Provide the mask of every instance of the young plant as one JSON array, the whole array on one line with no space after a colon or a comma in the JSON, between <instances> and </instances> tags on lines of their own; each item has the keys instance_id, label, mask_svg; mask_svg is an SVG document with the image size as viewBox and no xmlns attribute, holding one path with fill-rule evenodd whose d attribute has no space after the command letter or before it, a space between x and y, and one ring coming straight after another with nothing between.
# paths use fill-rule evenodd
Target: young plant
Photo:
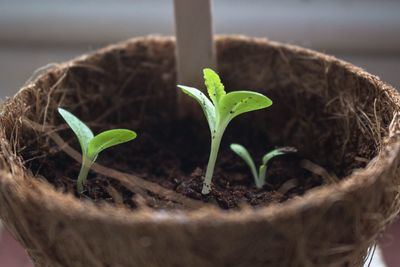
<instances>
[{"instance_id":1,"label":"young plant","mask_svg":"<svg viewBox=\"0 0 400 267\"><path fill-rule=\"evenodd\" d=\"M77 189L80 194L84 191L84 187L90 169L97 158L100 152L110 147L130 141L136 138L137 134L133 131L125 129L117 129L105 131L95 136L89 127L71 113L61 108L57 110L78 138L82 152L82 163L77 182Z\"/></svg>"},{"instance_id":2,"label":"young plant","mask_svg":"<svg viewBox=\"0 0 400 267\"><path fill-rule=\"evenodd\" d=\"M237 91L226 93L223 85L217 73L210 69L207 68L203 70L205 83L210 99L198 89L182 85L177 85L184 93L193 98L200 104L207 119L211 135L211 150L202 189L202 194L208 194L211 190L211 182L218 153L221 140L224 132L227 126L232 119L241 114L248 112L265 108L272 105L272 101L262 94L250 91Z\"/></svg>"},{"instance_id":3,"label":"young plant","mask_svg":"<svg viewBox=\"0 0 400 267\"><path fill-rule=\"evenodd\" d=\"M255 181L256 187L260 189L265 185L266 179L266 173L269 161L274 157L288 153L292 153L297 152L297 149L290 147L284 147L275 149L269 152L262 157L262 163L259 168L258 172L257 172L255 164L247 149L239 144L231 144L230 147L232 151L233 151L246 162L250 169Z\"/></svg>"}]
</instances>

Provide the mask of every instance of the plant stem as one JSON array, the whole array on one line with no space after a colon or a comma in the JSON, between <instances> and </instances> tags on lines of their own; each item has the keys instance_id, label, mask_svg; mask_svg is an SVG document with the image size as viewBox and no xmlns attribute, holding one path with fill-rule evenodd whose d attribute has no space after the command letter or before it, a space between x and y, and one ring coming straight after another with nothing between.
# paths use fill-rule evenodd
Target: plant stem
<instances>
[{"instance_id":1,"label":"plant stem","mask_svg":"<svg viewBox=\"0 0 400 267\"><path fill-rule=\"evenodd\" d=\"M83 194L82 193L84 190L84 186L86 183L86 181L91 165L86 162L88 160L83 159L82 165L80 171L77 182L77 190L79 194Z\"/></svg>"},{"instance_id":2,"label":"plant stem","mask_svg":"<svg viewBox=\"0 0 400 267\"><path fill-rule=\"evenodd\" d=\"M256 179L256 186L259 190L260 189L264 186L266 178L266 172L267 168L266 165L262 164L259 169L259 172L258 179Z\"/></svg>"},{"instance_id":3,"label":"plant stem","mask_svg":"<svg viewBox=\"0 0 400 267\"><path fill-rule=\"evenodd\" d=\"M209 160L207 166L205 178L203 183L202 194L206 195L210 193L211 191L211 183L215 166L216 161L223 133L225 129L221 129L223 130L217 130L215 134L212 136L211 143L211 148Z\"/></svg>"}]
</instances>

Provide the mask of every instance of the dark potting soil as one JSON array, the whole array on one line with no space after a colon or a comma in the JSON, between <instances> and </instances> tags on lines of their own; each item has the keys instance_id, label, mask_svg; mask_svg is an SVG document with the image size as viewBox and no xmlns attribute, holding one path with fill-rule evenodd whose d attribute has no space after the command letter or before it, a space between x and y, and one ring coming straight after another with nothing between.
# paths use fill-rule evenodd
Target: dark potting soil
<instances>
[{"instance_id":1,"label":"dark potting soil","mask_svg":"<svg viewBox=\"0 0 400 267\"><path fill-rule=\"evenodd\" d=\"M247 205L257 207L278 203L303 194L308 190L323 183L323 178L303 168L304 159L300 152L278 156L270 161L267 172L267 184L261 189L256 188L248 166L235 154L229 148L229 142L239 142L247 148L258 166L264 153L274 148L258 133L247 131L239 124L233 126L226 131L223 139L214 174L212 191L208 196L201 195L202 183L206 165L208 160L210 141L207 125L202 122L196 122L185 120L177 120L164 123L149 118L141 130L137 130L138 138L129 143L111 148L100 155L97 162L109 168L132 174L177 192L188 197L216 205L224 209L239 208ZM31 161L29 168L44 177L59 190L72 193L83 199L90 199L97 203L107 202L134 209L144 205L155 209L174 208L174 203L161 196L156 196L148 191L145 198L129 190L113 179L91 172L88 178L86 189L83 195L78 196L76 192L76 179L81 165L62 152L57 152L52 155L50 160L42 162ZM62 135L66 140L70 140L75 148L80 151L76 139L67 129Z\"/></svg>"}]
</instances>

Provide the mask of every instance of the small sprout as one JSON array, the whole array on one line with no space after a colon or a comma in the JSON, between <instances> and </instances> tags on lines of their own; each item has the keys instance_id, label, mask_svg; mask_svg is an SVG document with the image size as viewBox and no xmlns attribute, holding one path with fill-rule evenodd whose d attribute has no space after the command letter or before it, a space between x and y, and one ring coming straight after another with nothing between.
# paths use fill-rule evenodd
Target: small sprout
<instances>
[{"instance_id":1,"label":"small sprout","mask_svg":"<svg viewBox=\"0 0 400 267\"><path fill-rule=\"evenodd\" d=\"M136 138L137 134L133 131L125 129L117 129L105 131L95 136L89 127L71 113L59 107L58 111L63 118L67 123L78 138L82 152L82 163L77 182L77 189L80 194L83 192L89 170L97 158L99 153L108 148L120 144L130 141Z\"/></svg>"},{"instance_id":2,"label":"small sprout","mask_svg":"<svg viewBox=\"0 0 400 267\"><path fill-rule=\"evenodd\" d=\"M258 172L257 172L255 164L247 149L239 144L231 144L230 147L232 151L233 151L246 162L250 169L255 181L256 187L260 189L265 185L266 179L266 173L269 161L274 157L288 153L293 153L297 152L297 149L292 147L283 147L275 149L271 151L264 155L262 159L262 163L259 168Z\"/></svg>"},{"instance_id":3,"label":"small sprout","mask_svg":"<svg viewBox=\"0 0 400 267\"><path fill-rule=\"evenodd\" d=\"M250 91L237 91L226 93L223 85L217 73L210 69L206 68L203 71L205 82L210 99L198 89L182 85L177 85L183 92L196 100L201 106L208 122L211 134L211 149L202 190L202 194L208 194L211 190L211 182L221 140L224 132L227 126L231 120L240 114L268 107L272 105L272 101L262 94Z\"/></svg>"}]
</instances>

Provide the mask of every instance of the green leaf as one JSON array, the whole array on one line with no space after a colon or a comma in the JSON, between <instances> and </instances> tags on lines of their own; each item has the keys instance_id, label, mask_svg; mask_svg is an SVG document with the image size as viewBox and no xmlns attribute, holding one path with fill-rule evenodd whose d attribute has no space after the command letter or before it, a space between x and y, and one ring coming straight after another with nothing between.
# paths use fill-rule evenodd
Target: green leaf
<instances>
[{"instance_id":1,"label":"green leaf","mask_svg":"<svg viewBox=\"0 0 400 267\"><path fill-rule=\"evenodd\" d=\"M262 159L262 163L263 165L267 165L270 160L275 157L281 155L288 153L293 153L297 152L297 149L292 147L282 147L273 150L264 155Z\"/></svg>"},{"instance_id":2,"label":"green leaf","mask_svg":"<svg viewBox=\"0 0 400 267\"><path fill-rule=\"evenodd\" d=\"M222 97L226 95L226 93L224 89L224 86L221 81L220 78L216 72L211 69L207 68L206 67L203 71L205 82L209 96L212 101L217 108L219 102Z\"/></svg>"},{"instance_id":3,"label":"green leaf","mask_svg":"<svg viewBox=\"0 0 400 267\"><path fill-rule=\"evenodd\" d=\"M178 85L179 88L186 94L194 99L200 104L207 119L209 126L211 132L213 133L215 129L216 125L215 108L214 106L208 98L199 90L195 88L187 86L182 85Z\"/></svg>"},{"instance_id":4,"label":"green leaf","mask_svg":"<svg viewBox=\"0 0 400 267\"><path fill-rule=\"evenodd\" d=\"M101 133L95 136L90 142L88 148L88 157L94 161L99 153L106 149L110 147L130 141L136 138L137 134L133 131L125 129L115 129L113 130L109 130Z\"/></svg>"},{"instance_id":5,"label":"green leaf","mask_svg":"<svg viewBox=\"0 0 400 267\"><path fill-rule=\"evenodd\" d=\"M232 151L233 151L246 162L250 169L254 178L257 182L258 179L258 176L255 164L248 151L246 148L239 144L231 144L230 147Z\"/></svg>"},{"instance_id":6,"label":"green leaf","mask_svg":"<svg viewBox=\"0 0 400 267\"><path fill-rule=\"evenodd\" d=\"M221 99L219 108L220 116L221 120L227 120L229 121L235 117L243 113L256 110L262 109L268 107L272 105L272 100L262 94L250 91L235 91L227 94Z\"/></svg>"},{"instance_id":7,"label":"green leaf","mask_svg":"<svg viewBox=\"0 0 400 267\"><path fill-rule=\"evenodd\" d=\"M81 148L82 150L82 154L86 155L87 153L88 146L90 141L94 136L94 135L90 128L79 119L71 113L62 108L58 108L59 113L70 127L76 135L80 143Z\"/></svg>"}]
</instances>

